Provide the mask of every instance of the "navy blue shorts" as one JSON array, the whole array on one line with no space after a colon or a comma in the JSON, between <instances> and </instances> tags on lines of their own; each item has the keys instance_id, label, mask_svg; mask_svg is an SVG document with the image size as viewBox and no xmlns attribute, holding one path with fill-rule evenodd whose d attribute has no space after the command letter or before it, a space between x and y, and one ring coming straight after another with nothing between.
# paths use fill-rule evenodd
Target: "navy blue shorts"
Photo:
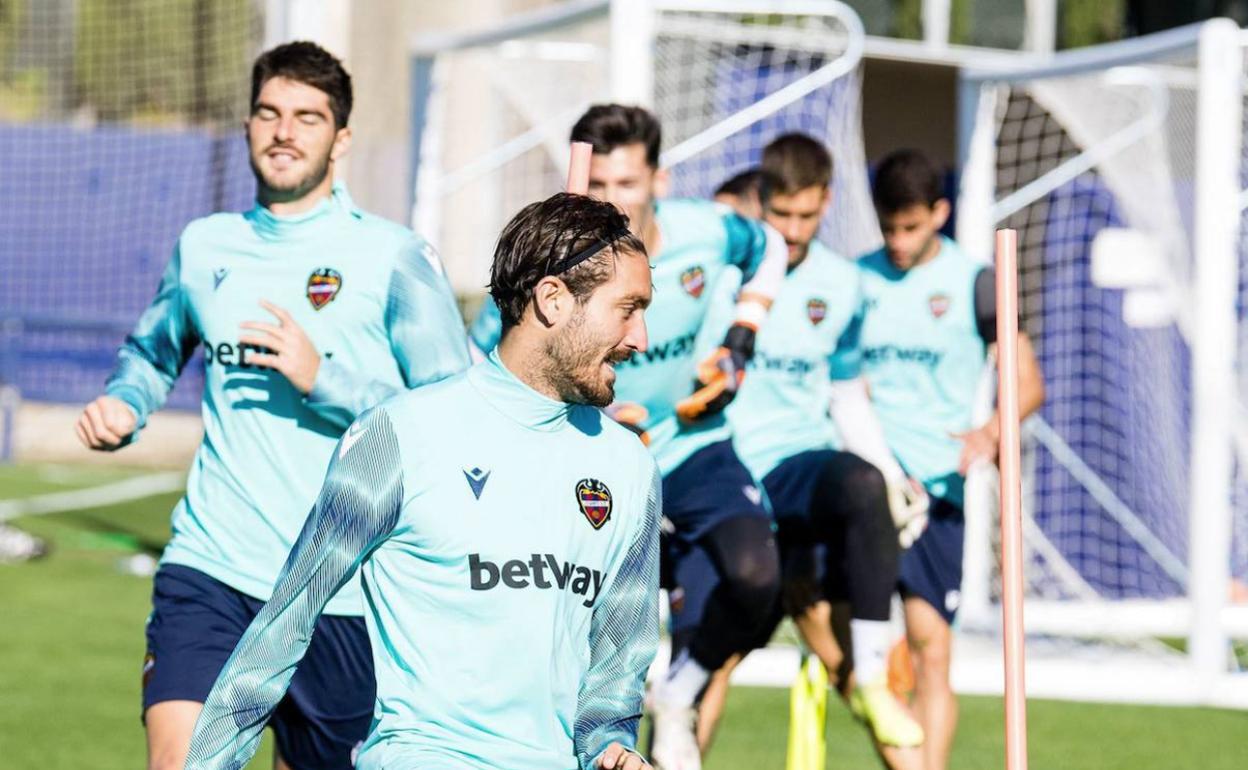
<instances>
[{"instance_id":1,"label":"navy blue shorts","mask_svg":"<svg viewBox=\"0 0 1248 770\"><path fill-rule=\"evenodd\" d=\"M318 619L307 653L299 664L286 694L270 719L280 756L295 770L353 767L353 755L368 733L372 721L376 690L373 660L365 623L362 617L323 616ZM264 603L244 594L195 569L180 565L162 565L154 578L153 611L146 629L147 651L143 668L143 709L171 699L204 702L236 644Z\"/></svg>"},{"instance_id":2,"label":"navy blue shorts","mask_svg":"<svg viewBox=\"0 0 1248 770\"><path fill-rule=\"evenodd\" d=\"M806 451L784 459L764 477L762 483L770 505L775 514L780 538L782 564L787 566L790 556L789 540L801 540L803 545L810 545L803 522L810 517L817 486L829 463L836 461L844 452L827 449ZM831 543L814 543L814 551L817 576L822 586L823 598L835 602L848 600L847 581L843 567L844 547L843 538ZM793 529L803 533L796 537L788 536Z\"/></svg>"},{"instance_id":3,"label":"navy blue shorts","mask_svg":"<svg viewBox=\"0 0 1248 770\"><path fill-rule=\"evenodd\" d=\"M808 517L811 509L816 487L828 464L843 453L834 450L811 450L787 457L763 478L762 483L769 502L777 518L781 519L789 516Z\"/></svg>"},{"instance_id":4,"label":"navy blue shorts","mask_svg":"<svg viewBox=\"0 0 1248 770\"><path fill-rule=\"evenodd\" d=\"M770 514L763 504L761 491L737 455L730 439L706 446L694 453L663 479L663 514L676 528L675 540L688 544L694 544L718 524L727 519L743 516L752 516L770 519Z\"/></svg>"},{"instance_id":5,"label":"navy blue shorts","mask_svg":"<svg viewBox=\"0 0 1248 770\"><path fill-rule=\"evenodd\" d=\"M961 598L962 566L965 525L963 512L960 507L944 499L932 498L929 513L929 524L917 541L901 554L899 586L903 598L916 597L927 601L952 626Z\"/></svg>"}]
</instances>

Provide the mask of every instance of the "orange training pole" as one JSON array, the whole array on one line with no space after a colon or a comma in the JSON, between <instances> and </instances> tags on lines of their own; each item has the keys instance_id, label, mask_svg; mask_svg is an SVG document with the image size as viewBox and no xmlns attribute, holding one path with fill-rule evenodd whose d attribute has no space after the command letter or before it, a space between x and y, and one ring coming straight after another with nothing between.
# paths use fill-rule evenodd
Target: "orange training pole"
<instances>
[{"instance_id":1,"label":"orange training pole","mask_svg":"<svg viewBox=\"0 0 1248 770\"><path fill-rule=\"evenodd\" d=\"M1020 453L1019 387L1018 369L1017 232L1011 229L1003 229L996 232L997 344L1000 490L1004 633L1006 757L1006 770L1027 770L1026 714L1024 660Z\"/></svg>"},{"instance_id":2,"label":"orange training pole","mask_svg":"<svg viewBox=\"0 0 1248 770\"><path fill-rule=\"evenodd\" d=\"M571 158L569 166L566 192L582 195L586 195L588 191L590 161L592 154L592 145L584 142L571 142Z\"/></svg>"}]
</instances>

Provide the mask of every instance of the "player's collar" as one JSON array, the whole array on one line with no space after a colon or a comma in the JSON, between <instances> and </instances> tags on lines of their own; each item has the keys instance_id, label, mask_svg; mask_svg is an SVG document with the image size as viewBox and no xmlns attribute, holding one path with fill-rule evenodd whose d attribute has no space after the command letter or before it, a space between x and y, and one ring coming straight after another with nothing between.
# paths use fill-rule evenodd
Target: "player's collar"
<instances>
[{"instance_id":1,"label":"player's collar","mask_svg":"<svg viewBox=\"0 0 1248 770\"><path fill-rule=\"evenodd\" d=\"M574 405L552 399L538 392L523 382L505 367L495 348L485 360L471 369L468 376L481 394L501 413L528 428L545 431L553 431L562 428L567 422Z\"/></svg>"},{"instance_id":2,"label":"player's collar","mask_svg":"<svg viewBox=\"0 0 1248 770\"><path fill-rule=\"evenodd\" d=\"M330 195L305 212L291 215L277 215L257 202L246 216L258 234L264 239L279 239L287 237L304 228L309 224L326 218L334 211L344 211L358 217L359 211L342 182L335 182Z\"/></svg>"}]
</instances>

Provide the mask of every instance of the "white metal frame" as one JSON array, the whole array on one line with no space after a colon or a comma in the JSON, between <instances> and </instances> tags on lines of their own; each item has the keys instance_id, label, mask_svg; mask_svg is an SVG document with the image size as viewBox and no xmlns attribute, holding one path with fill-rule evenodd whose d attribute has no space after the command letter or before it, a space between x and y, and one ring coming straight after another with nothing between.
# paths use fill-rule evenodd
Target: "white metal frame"
<instances>
[{"instance_id":1,"label":"white metal frame","mask_svg":"<svg viewBox=\"0 0 1248 770\"><path fill-rule=\"evenodd\" d=\"M1190 551L1186 565L1138 523L1138 519L1037 416L1028 427L1027 435L1047 448L1172 577L1187 585L1186 599L1161 602L1027 602L1026 617L1029 633L1097 637L1188 636L1186 684L1168 697L1248 708L1248 698L1228 697L1228 681L1244 679L1226 674L1229 636L1248 637L1248 608L1227 606L1232 515L1233 419L1238 407L1235 395L1236 303L1241 196L1248 196L1239 186L1244 62L1241 34L1232 21L1216 20L1147 37L1060 54L1043 65L994 71L964 70L960 92L964 197L958 237L984 256L993 230L1003 218L1160 128L1166 111L1165 84L1149 84L1154 104L1145 117L1003 200L993 200L991 180L981 175L995 172L993 109L994 84L1032 81L1125 66L1124 73L1140 72L1128 65L1153 60L1169 52L1196 49L1198 57L1197 78L1196 195L1194 282L1182 325L1192 353L1191 478L1189 492ZM993 624L997 613L988 603L987 579L992 573L989 511L984 509L984 495L969 491L963 613L966 627ZM1040 549L1047 543L1034 526L1028 534ZM1075 689L1096 689L1094 676L1087 676ZM1064 561L1049 553L1059 570ZM1112 699L1116 693L1107 691L1098 696ZM1069 586L1077 595L1079 580Z\"/></svg>"}]
</instances>

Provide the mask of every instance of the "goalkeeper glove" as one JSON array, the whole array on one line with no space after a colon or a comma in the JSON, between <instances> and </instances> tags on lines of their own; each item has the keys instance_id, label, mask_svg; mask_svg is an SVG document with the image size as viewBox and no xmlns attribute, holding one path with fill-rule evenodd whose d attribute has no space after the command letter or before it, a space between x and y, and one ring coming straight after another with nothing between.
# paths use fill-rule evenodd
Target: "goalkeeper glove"
<instances>
[{"instance_id":1,"label":"goalkeeper glove","mask_svg":"<svg viewBox=\"0 0 1248 770\"><path fill-rule=\"evenodd\" d=\"M753 327L737 322L730 327L721 346L698 366L694 392L676 405L677 416L684 422L691 422L720 412L730 404L735 397L744 378L746 365L753 357L756 331Z\"/></svg>"},{"instance_id":2,"label":"goalkeeper glove","mask_svg":"<svg viewBox=\"0 0 1248 770\"><path fill-rule=\"evenodd\" d=\"M920 483L910 478L906 478L888 484L888 502L900 544L903 549L911 547L926 528L928 521L929 497Z\"/></svg>"},{"instance_id":3,"label":"goalkeeper glove","mask_svg":"<svg viewBox=\"0 0 1248 770\"><path fill-rule=\"evenodd\" d=\"M641 427L648 417L648 410L640 404L626 402L622 403L613 403L604 410L607 416L637 435L645 446L649 446L649 436L647 431Z\"/></svg>"}]
</instances>

